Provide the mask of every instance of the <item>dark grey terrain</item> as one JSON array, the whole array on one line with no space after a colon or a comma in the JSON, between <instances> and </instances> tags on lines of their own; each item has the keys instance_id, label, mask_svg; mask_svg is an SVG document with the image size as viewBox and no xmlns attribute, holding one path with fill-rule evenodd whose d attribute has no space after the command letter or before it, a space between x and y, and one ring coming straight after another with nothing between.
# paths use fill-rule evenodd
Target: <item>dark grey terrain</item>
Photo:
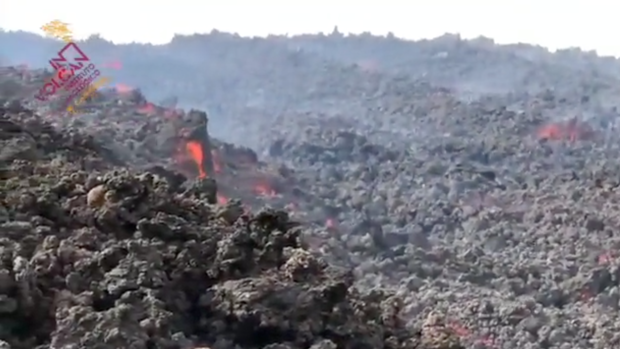
<instances>
[{"instance_id":1,"label":"dark grey terrain","mask_svg":"<svg viewBox=\"0 0 620 349\"><path fill-rule=\"evenodd\" d=\"M143 93L108 90L91 100L79 117L68 117L32 99L46 72L38 71L64 44L27 33L0 33L0 58L5 65L28 64L28 68L4 68L0 80L3 120L0 127L2 178L0 226L0 275L11 285L1 289L0 337L15 348L45 347L188 348L202 344L213 349L390 348L450 349L463 348L617 348L620 343L620 266L618 257L620 218L620 137L616 132L620 86L619 61L572 49L555 53L527 45L500 46L485 38L469 41L450 35L417 43L393 38L334 34L249 39L226 33L176 37L169 45L115 45L95 37L79 44L101 68L117 61L123 67L101 69L116 83L138 88ZM200 179L177 158L192 139L182 135L205 129L206 115L188 108L207 109L209 137L201 139L210 179ZM35 335L26 333L28 325L38 325Z\"/></svg>"}]
</instances>

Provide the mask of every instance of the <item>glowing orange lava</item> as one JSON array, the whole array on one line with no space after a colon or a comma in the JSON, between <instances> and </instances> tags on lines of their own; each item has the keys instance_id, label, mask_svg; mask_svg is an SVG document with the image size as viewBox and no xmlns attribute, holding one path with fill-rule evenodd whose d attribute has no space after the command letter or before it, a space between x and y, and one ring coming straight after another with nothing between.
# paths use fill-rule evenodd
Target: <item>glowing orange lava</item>
<instances>
[{"instance_id":1,"label":"glowing orange lava","mask_svg":"<svg viewBox=\"0 0 620 349\"><path fill-rule=\"evenodd\" d=\"M463 339L469 338L473 336L473 333L467 328L461 324L456 322L449 323L449 328L459 337ZM488 347L495 347L493 339L488 336L483 336L476 339L475 342L480 343Z\"/></svg>"},{"instance_id":2,"label":"glowing orange lava","mask_svg":"<svg viewBox=\"0 0 620 349\"><path fill-rule=\"evenodd\" d=\"M599 265L603 265L611 263L614 257L613 256L611 253L608 252L603 254L598 257L598 263Z\"/></svg>"},{"instance_id":3,"label":"glowing orange lava","mask_svg":"<svg viewBox=\"0 0 620 349\"><path fill-rule=\"evenodd\" d=\"M553 124L545 126L538 131L538 137L542 139L557 140L559 140L563 138L563 136L559 126L555 124Z\"/></svg>"},{"instance_id":4,"label":"glowing orange lava","mask_svg":"<svg viewBox=\"0 0 620 349\"><path fill-rule=\"evenodd\" d=\"M203 178L208 177L203 167L204 163L204 155L202 149L201 143L194 141L190 141L186 143L186 150L190 155L192 159L196 164L198 168L199 174L199 178Z\"/></svg>"},{"instance_id":5,"label":"glowing orange lava","mask_svg":"<svg viewBox=\"0 0 620 349\"><path fill-rule=\"evenodd\" d=\"M137 109L138 112L143 114L150 115L154 114L156 108L155 107L152 103L147 103L147 104Z\"/></svg>"},{"instance_id":6,"label":"glowing orange lava","mask_svg":"<svg viewBox=\"0 0 620 349\"><path fill-rule=\"evenodd\" d=\"M277 195L277 193L271 188L266 184L262 183L258 184L254 187L254 191L259 195L265 196L268 197L273 197Z\"/></svg>"},{"instance_id":7,"label":"glowing orange lava","mask_svg":"<svg viewBox=\"0 0 620 349\"><path fill-rule=\"evenodd\" d=\"M228 198L227 198L221 194L218 193L217 196L217 200L218 204L223 205L224 205L228 202Z\"/></svg>"},{"instance_id":8,"label":"glowing orange lava","mask_svg":"<svg viewBox=\"0 0 620 349\"><path fill-rule=\"evenodd\" d=\"M117 83L119 84L116 84L115 88L118 94L126 94L132 92L134 89L127 85L121 83Z\"/></svg>"},{"instance_id":9,"label":"glowing orange lava","mask_svg":"<svg viewBox=\"0 0 620 349\"><path fill-rule=\"evenodd\" d=\"M572 142L579 140L588 140L594 138L594 132L589 125L579 122L574 118L566 122L560 123L554 123L546 125L538 130L537 134L539 138L550 140L568 140Z\"/></svg>"},{"instance_id":10,"label":"glowing orange lava","mask_svg":"<svg viewBox=\"0 0 620 349\"><path fill-rule=\"evenodd\" d=\"M451 323L449 327L453 330L456 335L463 338L471 336L471 332L466 328L460 324L456 323Z\"/></svg>"}]
</instances>

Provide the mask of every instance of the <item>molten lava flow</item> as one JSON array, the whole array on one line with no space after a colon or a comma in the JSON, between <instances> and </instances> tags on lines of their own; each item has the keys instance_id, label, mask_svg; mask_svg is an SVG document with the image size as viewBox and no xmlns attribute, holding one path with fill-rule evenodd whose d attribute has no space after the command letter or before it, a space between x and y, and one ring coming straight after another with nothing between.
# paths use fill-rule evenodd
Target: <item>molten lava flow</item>
<instances>
[{"instance_id":1,"label":"molten lava flow","mask_svg":"<svg viewBox=\"0 0 620 349\"><path fill-rule=\"evenodd\" d=\"M554 140L561 140L563 137L562 132L560 128L557 124L552 124L545 126L538 131L538 134L539 138L543 139Z\"/></svg>"},{"instance_id":2,"label":"molten lava flow","mask_svg":"<svg viewBox=\"0 0 620 349\"><path fill-rule=\"evenodd\" d=\"M206 178L208 175L207 170L204 166L204 161L205 161L202 144L196 140L190 140L190 130L186 128L182 128L178 130L178 137L180 140L177 145L173 158L174 162L178 165L178 170L182 172L185 176L190 177L195 176L195 172L187 168L188 163L194 163L198 170L198 178Z\"/></svg>"},{"instance_id":3,"label":"molten lava flow","mask_svg":"<svg viewBox=\"0 0 620 349\"><path fill-rule=\"evenodd\" d=\"M213 169L215 173L221 173L221 165L219 159L219 157L217 152L214 148L211 152L213 165Z\"/></svg>"},{"instance_id":4,"label":"molten lava flow","mask_svg":"<svg viewBox=\"0 0 620 349\"><path fill-rule=\"evenodd\" d=\"M466 328L462 325L458 323L451 323L449 327L453 330L456 335L462 338L465 338L471 336L471 332Z\"/></svg>"},{"instance_id":5,"label":"molten lava flow","mask_svg":"<svg viewBox=\"0 0 620 349\"><path fill-rule=\"evenodd\" d=\"M613 259L613 257L611 253L608 252L603 254L598 257L598 264L601 265L610 264Z\"/></svg>"},{"instance_id":6,"label":"molten lava flow","mask_svg":"<svg viewBox=\"0 0 620 349\"><path fill-rule=\"evenodd\" d=\"M254 191L259 195L265 196L268 197L273 197L277 195L275 191L269 185L263 183L259 184L258 184L254 187Z\"/></svg>"},{"instance_id":7,"label":"molten lava flow","mask_svg":"<svg viewBox=\"0 0 620 349\"><path fill-rule=\"evenodd\" d=\"M224 205L228 202L228 198L227 198L223 195L218 193L217 196L217 200L218 204L223 205Z\"/></svg>"},{"instance_id":8,"label":"molten lava flow","mask_svg":"<svg viewBox=\"0 0 620 349\"><path fill-rule=\"evenodd\" d=\"M199 172L199 178L203 178L208 177L203 167L204 163L204 156L201 145L199 142L194 141L190 141L186 143L186 151L190 154L191 158L196 164L198 168Z\"/></svg>"},{"instance_id":9,"label":"molten lava flow","mask_svg":"<svg viewBox=\"0 0 620 349\"><path fill-rule=\"evenodd\" d=\"M143 114L150 115L154 114L156 109L154 105L151 103L147 103L147 104L137 109L138 112Z\"/></svg>"},{"instance_id":10,"label":"molten lava flow","mask_svg":"<svg viewBox=\"0 0 620 349\"><path fill-rule=\"evenodd\" d=\"M124 94L131 93L134 89L127 85L121 83L117 83L115 87L116 91L120 94Z\"/></svg>"},{"instance_id":11,"label":"molten lava flow","mask_svg":"<svg viewBox=\"0 0 620 349\"><path fill-rule=\"evenodd\" d=\"M464 339L472 337L473 333L467 328L459 323L453 322L449 324L449 327L459 338ZM483 336L475 340L476 343L482 344L488 347L495 347L494 340L487 336Z\"/></svg>"},{"instance_id":12,"label":"molten lava flow","mask_svg":"<svg viewBox=\"0 0 620 349\"><path fill-rule=\"evenodd\" d=\"M594 131L587 124L578 122L576 118L574 118L564 123L553 123L545 126L538 130L537 134L539 138L550 140L568 140L572 142L579 140L588 140L594 138Z\"/></svg>"}]
</instances>

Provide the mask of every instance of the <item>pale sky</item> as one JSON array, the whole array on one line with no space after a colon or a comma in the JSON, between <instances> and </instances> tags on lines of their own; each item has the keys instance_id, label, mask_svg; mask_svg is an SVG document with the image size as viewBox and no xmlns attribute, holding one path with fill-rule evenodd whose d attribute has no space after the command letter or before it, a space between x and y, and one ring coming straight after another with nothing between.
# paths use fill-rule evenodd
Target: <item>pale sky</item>
<instances>
[{"instance_id":1,"label":"pale sky","mask_svg":"<svg viewBox=\"0 0 620 349\"><path fill-rule=\"evenodd\" d=\"M114 42L137 42L166 43L176 33L184 34L209 32L213 29L238 33L245 36L261 36L270 34L330 32L336 24L342 33L367 31L377 34L384 34L390 31L400 37L415 39L435 37L447 32L459 33L466 39L482 35L493 38L499 43L525 42L542 45L552 49L578 46L587 50L597 50L599 54L620 56L620 23L616 9L619 1L585 0L546 1L522 0L440 0L428 1L410 0L352 1L336 0L290 1L278 0L230 0L226 1L204 0L176 0L172 1L118 0L95 1L61 0L0 0L0 27L11 30L18 29L42 33L39 28L44 24L55 19L70 23L76 37L83 38L95 32Z\"/></svg>"}]
</instances>

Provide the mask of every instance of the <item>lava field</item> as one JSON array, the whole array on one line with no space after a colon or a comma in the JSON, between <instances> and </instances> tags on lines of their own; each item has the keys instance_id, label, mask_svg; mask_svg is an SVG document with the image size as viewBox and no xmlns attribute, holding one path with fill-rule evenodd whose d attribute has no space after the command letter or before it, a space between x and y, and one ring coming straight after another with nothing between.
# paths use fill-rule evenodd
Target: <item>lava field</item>
<instances>
[{"instance_id":1,"label":"lava field","mask_svg":"<svg viewBox=\"0 0 620 349\"><path fill-rule=\"evenodd\" d=\"M596 60L587 72L560 54L524 64L515 48L440 39L426 43L403 43L435 57L475 54L487 65L526 67L517 78L503 85L510 92L465 94L463 81L483 81L471 68L459 83L456 64L475 64L474 60L416 60L430 70L426 80L389 56L351 59L380 39L350 40L348 54L330 47L342 37L291 38L292 52L278 38L251 43L219 33L200 38L177 38L169 45L196 45L195 40L222 46L222 55L274 47L271 59L262 72L253 66L220 71L226 82L212 75L216 97L234 91L203 109L186 107L200 92L175 93L173 72L161 86L160 96L134 87L148 84L147 78L102 90L87 100L76 116L63 112L54 100L43 104L31 98L52 72L22 65L0 67L0 348L23 349L125 348L130 349L575 349L611 349L620 346L620 161L620 136L616 132L619 83L614 75L585 79L597 69L611 69ZM215 74L209 65L202 72L196 62L188 61L201 74ZM159 58L144 59L155 70ZM254 92L263 83L262 100ZM116 52L131 62L121 46Z\"/></svg>"}]
</instances>

